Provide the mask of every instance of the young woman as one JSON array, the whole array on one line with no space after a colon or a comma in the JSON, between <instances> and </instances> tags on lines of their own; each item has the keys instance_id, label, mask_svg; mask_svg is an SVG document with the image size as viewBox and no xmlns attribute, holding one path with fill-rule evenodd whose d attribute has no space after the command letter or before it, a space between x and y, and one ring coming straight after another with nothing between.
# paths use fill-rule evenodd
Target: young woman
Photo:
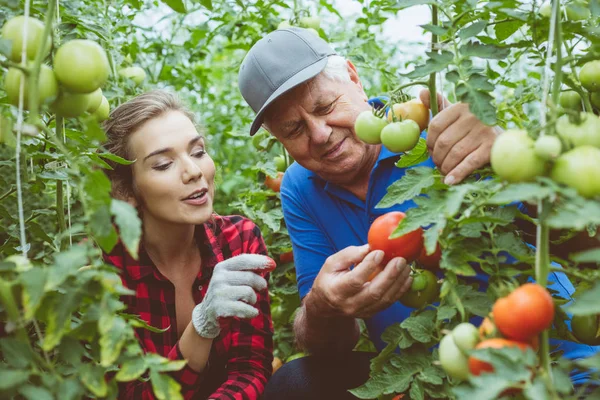
<instances>
[{"instance_id":1,"label":"young woman","mask_svg":"<svg viewBox=\"0 0 600 400\"><path fill-rule=\"evenodd\" d=\"M167 330L162 334L139 328L136 332L145 351L157 353L173 360L186 359L185 369L171 373L181 386L181 391L185 399L258 399L272 370L272 329L266 275L274 266L274 261L267 257L266 247L257 226L249 220L238 216L221 217L213 214L215 164L206 151L204 138L197 130L191 113L182 106L172 94L164 91L154 91L139 96L115 109L104 125L108 139L106 150L135 163L127 166L115 164L107 173L112 183L114 197L128 202L137 208L142 221L143 231L138 260L134 260L120 244L104 259L119 268L124 285L135 292L135 296L123 296L129 312L139 315L152 326ZM120 398L135 399L154 399L151 383L138 381L125 384L120 389Z\"/></svg>"}]
</instances>

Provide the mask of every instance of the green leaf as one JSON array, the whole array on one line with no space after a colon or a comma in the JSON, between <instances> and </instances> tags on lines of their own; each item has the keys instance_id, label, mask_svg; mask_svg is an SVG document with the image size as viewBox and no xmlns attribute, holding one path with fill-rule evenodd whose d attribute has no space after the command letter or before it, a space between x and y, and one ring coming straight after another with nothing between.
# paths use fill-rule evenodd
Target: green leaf
<instances>
[{"instance_id":1,"label":"green leaf","mask_svg":"<svg viewBox=\"0 0 600 400\"><path fill-rule=\"evenodd\" d=\"M427 147L425 138L419 138L417 145L413 149L408 152L404 153L396 163L396 167L401 168L407 168L421 163L425 161L429 158L429 153Z\"/></svg>"},{"instance_id":2,"label":"green leaf","mask_svg":"<svg viewBox=\"0 0 600 400\"><path fill-rule=\"evenodd\" d=\"M90 216L89 223L89 231L93 232L94 238L105 253L110 253L114 247L118 242L118 235L112 221L109 206L103 204Z\"/></svg>"},{"instance_id":3,"label":"green leaf","mask_svg":"<svg viewBox=\"0 0 600 400\"><path fill-rule=\"evenodd\" d=\"M115 217L115 221L119 229L120 236L128 252L137 260L138 255L138 250L142 232L141 227L141 222L137 214L137 210L130 204L116 199L113 199L111 203L111 214Z\"/></svg>"},{"instance_id":4,"label":"green leaf","mask_svg":"<svg viewBox=\"0 0 600 400\"><path fill-rule=\"evenodd\" d=\"M33 318L39 306L41 301L45 294L44 288L46 283L47 273L46 269L35 268L23 272L20 277L21 284L23 285L22 297L24 313L24 318L28 320Z\"/></svg>"},{"instance_id":5,"label":"green leaf","mask_svg":"<svg viewBox=\"0 0 600 400\"><path fill-rule=\"evenodd\" d=\"M434 33L435 35L442 36L446 35L448 33L448 29L438 25L425 24L423 25L418 25L422 28L427 31Z\"/></svg>"},{"instance_id":6,"label":"green leaf","mask_svg":"<svg viewBox=\"0 0 600 400\"><path fill-rule=\"evenodd\" d=\"M81 381L87 389L95 395L95 396L102 397L106 396L108 391L108 387L106 382L104 378L104 370L102 367L88 363L82 365L79 369L79 376Z\"/></svg>"},{"instance_id":7,"label":"green leaf","mask_svg":"<svg viewBox=\"0 0 600 400\"><path fill-rule=\"evenodd\" d=\"M565 309L566 311L571 313L574 315L587 315L600 313L600 282L598 282L589 290L583 293L579 296L575 298L573 303Z\"/></svg>"},{"instance_id":8,"label":"green leaf","mask_svg":"<svg viewBox=\"0 0 600 400\"><path fill-rule=\"evenodd\" d=\"M415 66L414 70L408 73L399 75L412 79L418 78L442 71L446 69L454 60L454 54L451 52L445 50L439 53L433 52L426 52L427 56L429 57L426 61L424 65Z\"/></svg>"},{"instance_id":9,"label":"green leaf","mask_svg":"<svg viewBox=\"0 0 600 400\"><path fill-rule=\"evenodd\" d=\"M23 370L16 370L10 369L0 368L0 390L6 390L20 385L25 382L29 379L29 371Z\"/></svg>"},{"instance_id":10,"label":"green leaf","mask_svg":"<svg viewBox=\"0 0 600 400\"><path fill-rule=\"evenodd\" d=\"M416 168L407 169L405 174L402 178L395 182L387 188L387 193L376 206L376 208L388 208L397 204L401 204L419 195L426 188L431 186L436 182L433 175L434 169L427 167L418 167Z\"/></svg>"},{"instance_id":11,"label":"green leaf","mask_svg":"<svg viewBox=\"0 0 600 400\"><path fill-rule=\"evenodd\" d=\"M81 398L84 393L84 389L77 379L76 377L64 377L58 388L58 393L60 393L60 400L73 400Z\"/></svg>"},{"instance_id":12,"label":"green leaf","mask_svg":"<svg viewBox=\"0 0 600 400\"><path fill-rule=\"evenodd\" d=\"M461 54L465 57L477 57L487 59L495 59L500 60L504 59L508 57L510 53L510 49L494 45L488 45L475 42L461 46L460 49Z\"/></svg>"},{"instance_id":13,"label":"green leaf","mask_svg":"<svg viewBox=\"0 0 600 400\"><path fill-rule=\"evenodd\" d=\"M489 204L506 204L514 202L536 202L553 194L553 190L547 187L544 187L538 184L532 183L517 183L508 185L491 197L488 201Z\"/></svg>"},{"instance_id":14,"label":"green leaf","mask_svg":"<svg viewBox=\"0 0 600 400\"><path fill-rule=\"evenodd\" d=\"M493 98L490 93L494 88L494 86L490 84L485 76L477 74L473 74L469 78L467 82L459 82L456 87L456 94L460 101L469 104L470 111L474 114L484 123L490 126L496 124L496 110L492 104Z\"/></svg>"},{"instance_id":15,"label":"green leaf","mask_svg":"<svg viewBox=\"0 0 600 400\"><path fill-rule=\"evenodd\" d=\"M19 369L28 367L33 360L33 354L28 344L15 338L8 337L0 339L0 348L2 351L2 356L7 363L12 366Z\"/></svg>"},{"instance_id":16,"label":"green leaf","mask_svg":"<svg viewBox=\"0 0 600 400\"><path fill-rule=\"evenodd\" d=\"M130 359L124 362L121 367L118 373L116 374L115 379L120 382L126 382L135 380L142 376L147 369L147 366L144 357L138 357L136 358Z\"/></svg>"},{"instance_id":17,"label":"green leaf","mask_svg":"<svg viewBox=\"0 0 600 400\"><path fill-rule=\"evenodd\" d=\"M441 305L437 310L437 315L436 320L439 322L450 320L457 314L457 311L455 307L451 307L446 305Z\"/></svg>"},{"instance_id":18,"label":"green leaf","mask_svg":"<svg viewBox=\"0 0 600 400\"><path fill-rule=\"evenodd\" d=\"M89 260L87 253L88 249L86 245L75 245L69 249L60 253L54 254L54 265L48 270L48 278L45 284L45 291L47 292L55 289L61 285L68 277L78 273L79 268L87 264Z\"/></svg>"},{"instance_id":19,"label":"green leaf","mask_svg":"<svg viewBox=\"0 0 600 400\"><path fill-rule=\"evenodd\" d=\"M169 6L170 8L179 13L187 13L186 7L183 1L184 0L162 0L165 4Z\"/></svg>"},{"instance_id":20,"label":"green leaf","mask_svg":"<svg viewBox=\"0 0 600 400\"><path fill-rule=\"evenodd\" d=\"M434 322L435 320L435 312L431 310L427 310L419 315L409 317L402 322L400 326L408 331L411 336L417 341L424 343L430 343L434 338L436 327Z\"/></svg>"},{"instance_id":21,"label":"green leaf","mask_svg":"<svg viewBox=\"0 0 600 400\"><path fill-rule=\"evenodd\" d=\"M200 0L200 4L204 7L211 11L213 10L213 7L212 0Z\"/></svg>"},{"instance_id":22,"label":"green leaf","mask_svg":"<svg viewBox=\"0 0 600 400\"><path fill-rule=\"evenodd\" d=\"M100 318L98 328L101 335L99 343L101 351L101 366L108 367L114 363L118 358L125 343L132 335L131 329L124 319L123 319L118 316L113 316L107 320L108 319Z\"/></svg>"},{"instance_id":23,"label":"green leaf","mask_svg":"<svg viewBox=\"0 0 600 400\"><path fill-rule=\"evenodd\" d=\"M524 22L514 20L515 21L507 21L498 23L494 26L494 30L496 37L498 41L502 42L507 39L519 30L520 27L524 25Z\"/></svg>"},{"instance_id":24,"label":"green leaf","mask_svg":"<svg viewBox=\"0 0 600 400\"><path fill-rule=\"evenodd\" d=\"M170 376L165 374L161 374L157 371L151 368L150 373L150 378L154 394L160 400L176 400L183 399L183 396L181 394L181 386Z\"/></svg>"},{"instance_id":25,"label":"green leaf","mask_svg":"<svg viewBox=\"0 0 600 400\"><path fill-rule=\"evenodd\" d=\"M549 227L556 229L564 229L571 228L577 230L582 230L590 224L600 225L600 202L582 199L578 196L566 200L554 206L552 212L547 218L546 221Z\"/></svg>"},{"instance_id":26,"label":"green leaf","mask_svg":"<svg viewBox=\"0 0 600 400\"><path fill-rule=\"evenodd\" d=\"M46 335L42 344L42 348L47 351L51 350L59 344L60 340L69 327L72 313L76 311L79 308L81 299L84 296L82 292L73 288L62 295L58 295L53 298L53 302L45 317L47 324Z\"/></svg>"},{"instance_id":27,"label":"green leaf","mask_svg":"<svg viewBox=\"0 0 600 400\"><path fill-rule=\"evenodd\" d=\"M430 197L417 197L413 199L418 206L410 209L406 213L407 217L402 220L391 236L391 238L395 238L417 229L420 227L426 227L433 224L439 224L438 229L444 227L445 221L444 215L445 205L443 197L435 193L430 193Z\"/></svg>"},{"instance_id":28,"label":"green leaf","mask_svg":"<svg viewBox=\"0 0 600 400\"><path fill-rule=\"evenodd\" d=\"M569 257L574 261L580 263L600 263L600 248L596 248L574 254Z\"/></svg>"},{"instance_id":29,"label":"green leaf","mask_svg":"<svg viewBox=\"0 0 600 400\"><path fill-rule=\"evenodd\" d=\"M409 398L412 400L424 400L425 396L424 389L422 385L419 381L413 381L410 388L409 393Z\"/></svg>"},{"instance_id":30,"label":"green leaf","mask_svg":"<svg viewBox=\"0 0 600 400\"><path fill-rule=\"evenodd\" d=\"M106 152L104 153L93 153L96 155L122 165L130 165L134 163L136 161L130 161L111 153Z\"/></svg>"},{"instance_id":31,"label":"green leaf","mask_svg":"<svg viewBox=\"0 0 600 400\"><path fill-rule=\"evenodd\" d=\"M50 391L43 387L38 387L30 385L27 385L19 388L19 393L29 400L53 400L54 397Z\"/></svg>"},{"instance_id":32,"label":"green leaf","mask_svg":"<svg viewBox=\"0 0 600 400\"><path fill-rule=\"evenodd\" d=\"M486 28L488 21L484 20L478 22L476 22L466 27L461 29L458 33L458 37L462 40L464 40L470 38L479 34L482 30Z\"/></svg>"}]
</instances>

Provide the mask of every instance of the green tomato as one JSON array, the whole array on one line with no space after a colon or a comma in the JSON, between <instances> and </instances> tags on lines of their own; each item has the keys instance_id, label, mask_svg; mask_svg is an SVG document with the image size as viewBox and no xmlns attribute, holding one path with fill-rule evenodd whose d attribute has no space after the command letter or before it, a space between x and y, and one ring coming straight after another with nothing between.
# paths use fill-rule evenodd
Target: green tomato
<instances>
[{"instance_id":1,"label":"green tomato","mask_svg":"<svg viewBox=\"0 0 600 400\"><path fill-rule=\"evenodd\" d=\"M491 151L491 164L494 171L499 177L510 182L520 182L532 180L537 176L543 174L545 169L545 161L536 154L534 150L534 143L525 130L506 130L496 138Z\"/></svg>"},{"instance_id":2,"label":"green tomato","mask_svg":"<svg viewBox=\"0 0 600 400\"><path fill-rule=\"evenodd\" d=\"M577 316L573 316L571 322L571 329L574 336L582 343L595 346L596 345L600 345L599 319L598 315L594 314L593 315Z\"/></svg>"},{"instance_id":3,"label":"green tomato","mask_svg":"<svg viewBox=\"0 0 600 400\"><path fill-rule=\"evenodd\" d=\"M145 70L138 66L127 67L119 70L119 75L127 79L131 79L136 85L140 85L146 78L146 74Z\"/></svg>"},{"instance_id":4,"label":"green tomato","mask_svg":"<svg viewBox=\"0 0 600 400\"><path fill-rule=\"evenodd\" d=\"M566 145L576 147L584 145L590 145L600 148L600 119L595 114L582 112L580 115L580 120L579 124L571 121L568 115L561 116L557 121L556 126L556 130L558 134L564 141Z\"/></svg>"},{"instance_id":5,"label":"green tomato","mask_svg":"<svg viewBox=\"0 0 600 400\"><path fill-rule=\"evenodd\" d=\"M277 171L284 172L287 168L287 164L285 159L286 158L281 155L274 157L274 161Z\"/></svg>"},{"instance_id":6,"label":"green tomato","mask_svg":"<svg viewBox=\"0 0 600 400\"><path fill-rule=\"evenodd\" d=\"M266 140L270 137L270 133L264 130L261 130L261 131L255 134L252 138L252 143L254 147L258 150L264 150L266 146Z\"/></svg>"},{"instance_id":7,"label":"green tomato","mask_svg":"<svg viewBox=\"0 0 600 400\"><path fill-rule=\"evenodd\" d=\"M66 89L73 93L89 93L93 92L105 84L108 78L110 69L108 59L105 51L98 43L88 40L75 39L65 43L57 51L54 60L54 69L58 80Z\"/></svg>"},{"instance_id":8,"label":"green tomato","mask_svg":"<svg viewBox=\"0 0 600 400\"><path fill-rule=\"evenodd\" d=\"M591 198L600 194L600 149L588 145L584 145L562 154L556 161L551 172L551 177L557 182L562 183L577 190L580 195Z\"/></svg>"},{"instance_id":9,"label":"green tomato","mask_svg":"<svg viewBox=\"0 0 600 400\"><path fill-rule=\"evenodd\" d=\"M590 98L592 105L598 109L600 109L600 92L592 92L590 96Z\"/></svg>"},{"instance_id":10,"label":"green tomato","mask_svg":"<svg viewBox=\"0 0 600 400\"><path fill-rule=\"evenodd\" d=\"M28 83L29 79L24 77L24 73L20 70L16 68L9 68L9 69L5 77L5 88L8 100L13 105L18 106L21 81L21 79L25 79L23 102L24 108L28 108L28 95L29 87ZM40 67L40 73L38 83L38 97L40 105L53 100L58 96L59 90L58 83L52 70L49 66L42 64Z\"/></svg>"},{"instance_id":11,"label":"green tomato","mask_svg":"<svg viewBox=\"0 0 600 400\"><path fill-rule=\"evenodd\" d=\"M553 159L559 156L561 152L562 148L562 143L558 137L554 136L544 135L546 136L540 136L535 142L534 148L536 155L545 160Z\"/></svg>"},{"instance_id":12,"label":"green tomato","mask_svg":"<svg viewBox=\"0 0 600 400\"><path fill-rule=\"evenodd\" d=\"M578 111L582 109L582 105L581 96L577 92L569 90L571 91L566 91L561 93L559 97L559 103L563 108L570 109Z\"/></svg>"},{"instance_id":13,"label":"green tomato","mask_svg":"<svg viewBox=\"0 0 600 400\"><path fill-rule=\"evenodd\" d=\"M590 18L591 13L588 5L584 2L578 1L573 2L573 3L566 5L566 11L567 19L574 21L579 21L584 20Z\"/></svg>"},{"instance_id":14,"label":"green tomato","mask_svg":"<svg viewBox=\"0 0 600 400\"><path fill-rule=\"evenodd\" d=\"M321 19L317 16L311 16L309 17L304 17L300 18L298 22L301 27L307 28L311 28L317 31L320 27Z\"/></svg>"},{"instance_id":15,"label":"green tomato","mask_svg":"<svg viewBox=\"0 0 600 400\"><path fill-rule=\"evenodd\" d=\"M469 376L469 367L468 358L459 348L454 341L452 333L444 336L440 342L439 349L439 360L442 367L449 376L460 381L467 380Z\"/></svg>"},{"instance_id":16,"label":"green tomato","mask_svg":"<svg viewBox=\"0 0 600 400\"><path fill-rule=\"evenodd\" d=\"M95 112L100 106L102 102L103 94L102 89L98 88L98 89L90 94L88 107L86 111L91 114Z\"/></svg>"},{"instance_id":17,"label":"green tomato","mask_svg":"<svg viewBox=\"0 0 600 400\"><path fill-rule=\"evenodd\" d=\"M585 63L582 67L579 73L579 78L582 85L585 88L589 91L592 92L600 91L600 60L596 60Z\"/></svg>"},{"instance_id":18,"label":"green tomato","mask_svg":"<svg viewBox=\"0 0 600 400\"><path fill-rule=\"evenodd\" d=\"M381 133L383 128L387 125L387 121L374 115L371 110L367 110L360 113L355 121L354 128L357 135L364 142L371 144L381 144Z\"/></svg>"},{"instance_id":19,"label":"green tomato","mask_svg":"<svg viewBox=\"0 0 600 400\"><path fill-rule=\"evenodd\" d=\"M292 25L287 20L283 20L278 24L277 29L286 29L292 27Z\"/></svg>"},{"instance_id":20,"label":"green tomato","mask_svg":"<svg viewBox=\"0 0 600 400\"><path fill-rule=\"evenodd\" d=\"M51 105L51 109L57 114L64 117L71 118L77 117L83 114L88 108L91 95L87 94L73 93L61 92L55 102Z\"/></svg>"},{"instance_id":21,"label":"green tomato","mask_svg":"<svg viewBox=\"0 0 600 400\"><path fill-rule=\"evenodd\" d=\"M467 352L474 349L479 341L479 329L472 324L464 322L458 325L452 330L452 335L454 342L459 349L463 352Z\"/></svg>"},{"instance_id":22,"label":"green tomato","mask_svg":"<svg viewBox=\"0 0 600 400\"><path fill-rule=\"evenodd\" d=\"M96 118L96 120L100 122L105 120L109 118L110 110L110 106L106 97L102 96L100 105L95 111L92 115Z\"/></svg>"},{"instance_id":23,"label":"green tomato","mask_svg":"<svg viewBox=\"0 0 600 400\"><path fill-rule=\"evenodd\" d=\"M7 21L2 28L1 37L12 42L10 59L15 62L20 62L23 48L23 28L27 25L27 35L26 56L29 61L34 59L41 45L44 32L44 24L39 20L33 17L25 18L25 16L16 16ZM42 53L44 58L49 54L51 46L51 37L48 37Z\"/></svg>"},{"instance_id":24,"label":"green tomato","mask_svg":"<svg viewBox=\"0 0 600 400\"><path fill-rule=\"evenodd\" d=\"M421 308L436 301L439 295L439 285L437 281L437 278L434 273L428 270L418 270L412 275L413 280L411 287L399 300L404 306L415 308Z\"/></svg>"},{"instance_id":25,"label":"green tomato","mask_svg":"<svg viewBox=\"0 0 600 400\"><path fill-rule=\"evenodd\" d=\"M552 4L548 1L546 2L545 2L540 6L539 13L542 16L549 19L552 14Z\"/></svg>"},{"instance_id":26,"label":"green tomato","mask_svg":"<svg viewBox=\"0 0 600 400\"><path fill-rule=\"evenodd\" d=\"M420 130L419 125L415 121L407 119L403 121L391 123L387 125L382 129L380 137L384 146L391 151L396 153L405 152L413 149L418 142L420 135Z\"/></svg>"}]
</instances>

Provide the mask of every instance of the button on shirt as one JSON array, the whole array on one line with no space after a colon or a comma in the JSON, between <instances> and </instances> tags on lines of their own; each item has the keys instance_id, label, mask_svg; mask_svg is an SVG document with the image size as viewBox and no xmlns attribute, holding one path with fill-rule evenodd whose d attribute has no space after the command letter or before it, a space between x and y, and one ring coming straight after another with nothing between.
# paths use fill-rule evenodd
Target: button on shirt
<instances>
[{"instance_id":1,"label":"button on shirt","mask_svg":"<svg viewBox=\"0 0 600 400\"><path fill-rule=\"evenodd\" d=\"M312 172L295 163L288 168L282 181L281 194L284 217L292 241L300 298L304 297L310 290L316 277L327 257L349 246L360 246L366 244L370 224L379 216L391 211L405 211L416 206L412 200L384 209L374 208L387 192L387 187L404 176L407 169L395 167L395 163L399 158L399 154L391 152L382 146L379 156L370 175L368 191L364 202L348 191L334 184L327 182ZM400 322L409 317L413 309L397 302L365 321L371 339L380 351L385 346L380 336L389 325ZM557 340L552 342L570 358L584 357L594 354L600 347L593 347L577 343ZM561 297L570 299L575 289L563 273L551 273L549 279L552 288L558 291ZM487 286L487 275L479 274L475 278L484 291ZM417 166L435 167L433 162L430 158ZM572 377L575 383L583 377L579 375Z\"/></svg>"}]
</instances>

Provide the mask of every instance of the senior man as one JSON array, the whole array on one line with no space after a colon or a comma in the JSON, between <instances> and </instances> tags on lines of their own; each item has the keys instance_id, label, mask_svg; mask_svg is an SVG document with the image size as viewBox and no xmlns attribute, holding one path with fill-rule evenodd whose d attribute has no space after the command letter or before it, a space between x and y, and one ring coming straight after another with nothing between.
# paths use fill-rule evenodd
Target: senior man
<instances>
[{"instance_id":1,"label":"senior man","mask_svg":"<svg viewBox=\"0 0 600 400\"><path fill-rule=\"evenodd\" d=\"M370 283L366 284L371 274L380 267L383 257L382 251L370 251L366 244L369 226L376 217L390 211L404 211L416 205L411 201L386 209L374 209L389 185L402 177L407 170L394 166L399 156L380 145L370 145L359 140L354 130L354 122L359 113L371 107L355 66L337 54L325 41L308 31L296 27L271 32L253 46L240 67L238 88L256 114L250 130L252 135L262 126L279 140L296 162L286 171L281 190L283 212L292 243L302 306L295 319L294 328L298 345L312 355L284 365L268 384L264 399L353 399L346 389L358 386L368 379L370 353L351 352L359 338L358 317L365 320L371 338L379 349L384 346L380 338L386 327L407 318L412 310L397 301L410 286L409 267L403 258L392 259ZM498 132L497 128L486 126L473 115L466 104L450 104L438 96L441 112L431 120L427 133L427 144L431 157L420 165L437 166L446 177L446 184L457 183L489 162L491 148ZM419 97L429 107L429 93L425 89Z\"/></svg>"}]
</instances>

